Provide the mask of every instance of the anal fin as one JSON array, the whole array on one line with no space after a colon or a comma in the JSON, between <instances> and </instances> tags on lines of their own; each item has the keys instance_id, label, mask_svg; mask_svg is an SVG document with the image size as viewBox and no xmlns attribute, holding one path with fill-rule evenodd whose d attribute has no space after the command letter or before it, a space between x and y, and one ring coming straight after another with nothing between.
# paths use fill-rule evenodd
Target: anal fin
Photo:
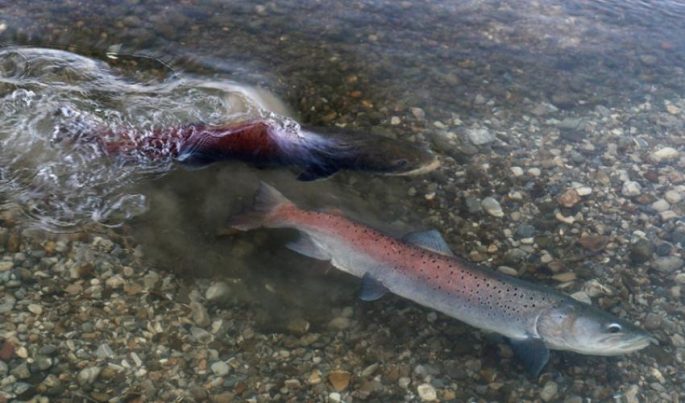
<instances>
[{"instance_id":1,"label":"anal fin","mask_svg":"<svg viewBox=\"0 0 685 403\"><path fill-rule=\"evenodd\" d=\"M530 337L525 339L515 340L517 339L509 339L510 344L516 355L526 369L533 377L537 378L549 360L549 350L542 339Z\"/></svg>"},{"instance_id":2,"label":"anal fin","mask_svg":"<svg viewBox=\"0 0 685 403\"><path fill-rule=\"evenodd\" d=\"M330 260L331 256L322 249L312 240L310 236L305 234L301 234L299 238L295 241L290 242L285 246L291 250L301 254L315 259L324 260Z\"/></svg>"},{"instance_id":3,"label":"anal fin","mask_svg":"<svg viewBox=\"0 0 685 403\"><path fill-rule=\"evenodd\" d=\"M379 299L388 292L388 289L379 281L374 278L367 272L362 278L362 283L359 298L364 301L368 302L373 301Z\"/></svg>"}]
</instances>

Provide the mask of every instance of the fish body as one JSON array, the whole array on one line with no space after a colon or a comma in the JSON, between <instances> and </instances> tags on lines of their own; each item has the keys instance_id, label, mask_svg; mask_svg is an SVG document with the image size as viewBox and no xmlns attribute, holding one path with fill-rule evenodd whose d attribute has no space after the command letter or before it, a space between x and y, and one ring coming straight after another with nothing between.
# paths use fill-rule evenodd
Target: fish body
<instances>
[{"instance_id":1,"label":"fish body","mask_svg":"<svg viewBox=\"0 0 685 403\"><path fill-rule=\"evenodd\" d=\"M389 175L412 175L428 172L438 167L440 163L432 153L411 143L371 135L334 131L323 135L313 129L303 128L296 124L282 125L265 119L246 122L221 125L191 124L174 128L156 129L144 134L131 130L109 131L86 137L97 142L107 155L135 160L141 159L154 161L172 159L192 166L201 166L224 160L240 160L260 166L295 166L301 169L299 180L313 180L327 177L341 170L357 170Z\"/></svg>"},{"instance_id":2,"label":"fish body","mask_svg":"<svg viewBox=\"0 0 685 403\"><path fill-rule=\"evenodd\" d=\"M300 231L301 239L287 246L292 250L320 260L329 260L334 267L362 279L361 299L372 300L390 292L436 310L478 328L498 333L509 338L515 351L520 355L529 371L537 376L548 360L549 349L565 350L594 355L616 355L640 349L656 341L652 336L629 323L591 306L575 300L550 288L475 266L453 255L444 241L436 231L409 234L404 240L393 238L362 224L350 220L341 215L299 209L268 185L262 184L256 198L255 210L232 219L232 226L244 231L257 227L294 228Z\"/></svg>"}]
</instances>

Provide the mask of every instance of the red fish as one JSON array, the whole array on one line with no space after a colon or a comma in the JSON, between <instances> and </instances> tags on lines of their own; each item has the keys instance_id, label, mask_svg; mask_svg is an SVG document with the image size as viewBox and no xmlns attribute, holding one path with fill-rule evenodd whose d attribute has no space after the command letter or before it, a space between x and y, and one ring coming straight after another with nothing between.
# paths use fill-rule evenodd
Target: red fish
<instances>
[{"instance_id":1,"label":"red fish","mask_svg":"<svg viewBox=\"0 0 685 403\"><path fill-rule=\"evenodd\" d=\"M428 172L438 167L439 163L434 154L412 143L377 136L338 131L323 134L295 125L286 127L267 120L255 120L248 122L219 125L193 124L170 129L156 129L148 133L142 133L132 130L108 131L104 133L81 135L80 140L97 142L106 155L123 159L156 161L170 159L193 165L205 165L218 161L235 159L252 163L258 166L295 166L301 169L299 180L313 180L330 176L340 170L356 170L388 175L410 175Z\"/></svg>"}]
</instances>

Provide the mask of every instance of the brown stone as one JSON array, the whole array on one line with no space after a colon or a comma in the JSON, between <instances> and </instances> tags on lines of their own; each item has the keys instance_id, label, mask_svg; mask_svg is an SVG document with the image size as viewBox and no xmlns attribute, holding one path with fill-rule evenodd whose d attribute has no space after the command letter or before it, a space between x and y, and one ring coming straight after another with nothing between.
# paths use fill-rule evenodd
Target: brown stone
<instances>
[{"instance_id":1,"label":"brown stone","mask_svg":"<svg viewBox=\"0 0 685 403\"><path fill-rule=\"evenodd\" d=\"M351 375L348 371L340 370L334 370L329 373L328 380L335 390L339 392L345 390L349 386Z\"/></svg>"},{"instance_id":2,"label":"brown stone","mask_svg":"<svg viewBox=\"0 0 685 403\"><path fill-rule=\"evenodd\" d=\"M598 252L604 249L609 242L609 238L605 236L601 235L593 235L583 234L578 241L580 245L584 247L584 248L593 252Z\"/></svg>"},{"instance_id":3,"label":"brown stone","mask_svg":"<svg viewBox=\"0 0 685 403\"><path fill-rule=\"evenodd\" d=\"M577 191L571 188L565 191L558 199L558 203L562 206L568 208L572 208L580 202L581 198Z\"/></svg>"}]
</instances>

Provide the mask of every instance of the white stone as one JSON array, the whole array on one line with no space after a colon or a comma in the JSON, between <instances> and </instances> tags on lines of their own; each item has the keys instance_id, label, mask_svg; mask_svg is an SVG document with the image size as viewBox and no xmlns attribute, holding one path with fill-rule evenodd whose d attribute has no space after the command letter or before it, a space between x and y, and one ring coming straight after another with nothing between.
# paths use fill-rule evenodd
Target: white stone
<instances>
[{"instance_id":1,"label":"white stone","mask_svg":"<svg viewBox=\"0 0 685 403\"><path fill-rule=\"evenodd\" d=\"M41 305L37 304L29 304L27 307L27 308L30 312L34 314L39 315L43 312L43 309Z\"/></svg>"},{"instance_id":2,"label":"white stone","mask_svg":"<svg viewBox=\"0 0 685 403\"><path fill-rule=\"evenodd\" d=\"M558 386L555 382L551 381L548 381L543 387L541 391L540 392L540 398L544 401L546 402L552 400L556 395L558 391Z\"/></svg>"},{"instance_id":3,"label":"white stone","mask_svg":"<svg viewBox=\"0 0 685 403\"><path fill-rule=\"evenodd\" d=\"M586 196L591 194L592 192L592 188L587 186L580 186L576 188L575 189L579 196Z\"/></svg>"},{"instance_id":4,"label":"white stone","mask_svg":"<svg viewBox=\"0 0 685 403\"><path fill-rule=\"evenodd\" d=\"M641 194L641 186L638 182L632 181L628 181L624 182L621 192L623 196L630 197L637 196Z\"/></svg>"},{"instance_id":5,"label":"white stone","mask_svg":"<svg viewBox=\"0 0 685 403\"><path fill-rule=\"evenodd\" d=\"M230 295L231 291L230 287L224 282L219 281L214 283L207 289L205 293L205 297L207 301L220 301L226 299Z\"/></svg>"},{"instance_id":6,"label":"white stone","mask_svg":"<svg viewBox=\"0 0 685 403\"><path fill-rule=\"evenodd\" d=\"M669 203L674 204L679 203L682 199L682 194L679 192L672 190L668 190L670 191L665 192L664 197Z\"/></svg>"},{"instance_id":7,"label":"white stone","mask_svg":"<svg viewBox=\"0 0 685 403\"><path fill-rule=\"evenodd\" d=\"M481 203L481 207L489 214L495 217L503 217L504 215L501 206L497 200L491 197L485 197Z\"/></svg>"},{"instance_id":8,"label":"white stone","mask_svg":"<svg viewBox=\"0 0 685 403\"><path fill-rule=\"evenodd\" d=\"M399 125L401 123L401 119L397 116L392 116L390 120L390 124L393 125Z\"/></svg>"},{"instance_id":9,"label":"white stone","mask_svg":"<svg viewBox=\"0 0 685 403\"><path fill-rule=\"evenodd\" d=\"M101 367L88 367L81 370L78 375L78 380L79 384L84 385L90 385L96 380L99 375L101 371Z\"/></svg>"},{"instance_id":10,"label":"white stone","mask_svg":"<svg viewBox=\"0 0 685 403\"><path fill-rule=\"evenodd\" d=\"M467 129L466 133L470 141L475 145L483 145L495 141L495 136L491 134L487 128L471 128Z\"/></svg>"},{"instance_id":11,"label":"white stone","mask_svg":"<svg viewBox=\"0 0 685 403\"><path fill-rule=\"evenodd\" d=\"M117 274L108 278L105 282L105 284L107 288L116 289L121 288L125 283L125 281L122 276L121 276Z\"/></svg>"},{"instance_id":12,"label":"white stone","mask_svg":"<svg viewBox=\"0 0 685 403\"><path fill-rule=\"evenodd\" d=\"M436 391L433 386L427 383L423 383L425 384L422 384L417 387L417 391L422 401L433 401L437 400L437 395Z\"/></svg>"},{"instance_id":13,"label":"white stone","mask_svg":"<svg viewBox=\"0 0 685 403\"><path fill-rule=\"evenodd\" d=\"M651 207L658 212L661 212L669 209L670 205L667 201L663 199L659 199L651 204Z\"/></svg>"},{"instance_id":14,"label":"white stone","mask_svg":"<svg viewBox=\"0 0 685 403\"><path fill-rule=\"evenodd\" d=\"M230 369L230 368L225 362L221 361L218 361L211 364L211 369L213 373L217 376L224 376L228 374Z\"/></svg>"},{"instance_id":15,"label":"white stone","mask_svg":"<svg viewBox=\"0 0 685 403\"><path fill-rule=\"evenodd\" d=\"M340 393L336 392L331 392L328 396L329 402L334 403L338 403L342 401L342 397Z\"/></svg>"},{"instance_id":16,"label":"white stone","mask_svg":"<svg viewBox=\"0 0 685 403\"><path fill-rule=\"evenodd\" d=\"M651 159L657 162L672 160L679 158L680 152L672 147L664 147L654 152L650 155Z\"/></svg>"},{"instance_id":17,"label":"white stone","mask_svg":"<svg viewBox=\"0 0 685 403\"><path fill-rule=\"evenodd\" d=\"M522 168L517 166L514 166L510 168L510 169L512 173L515 177L519 177L523 175L524 172Z\"/></svg>"},{"instance_id":18,"label":"white stone","mask_svg":"<svg viewBox=\"0 0 685 403\"><path fill-rule=\"evenodd\" d=\"M541 175L541 170L538 168L537 168L533 167L535 168L531 168L528 170L528 174L532 176L537 177Z\"/></svg>"}]
</instances>

